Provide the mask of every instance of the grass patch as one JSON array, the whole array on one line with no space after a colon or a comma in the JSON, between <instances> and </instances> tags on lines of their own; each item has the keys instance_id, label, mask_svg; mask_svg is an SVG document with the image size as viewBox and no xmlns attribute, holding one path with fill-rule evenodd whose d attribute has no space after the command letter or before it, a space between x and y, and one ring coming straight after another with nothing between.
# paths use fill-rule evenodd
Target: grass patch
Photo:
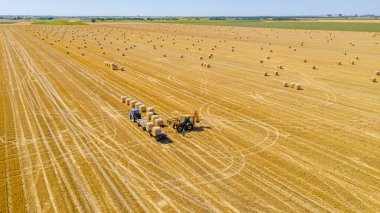
<instances>
[{"instance_id":1,"label":"grass patch","mask_svg":"<svg viewBox=\"0 0 380 213\"><path fill-rule=\"evenodd\" d=\"M35 21L37 22L33 22L32 24L41 25L85 25L87 24L80 21Z\"/></svg>"},{"instance_id":2,"label":"grass patch","mask_svg":"<svg viewBox=\"0 0 380 213\"><path fill-rule=\"evenodd\" d=\"M0 22L0 24L15 24L17 22Z\"/></svg>"},{"instance_id":3,"label":"grass patch","mask_svg":"<svg viewBox=\"0 0 380 213\"><path fill-rule=\"evenodd\" d=\"M271 21L249 20L237 20L233 19L219 20L212 20L202 19L200 20L163 20L143 21L150 23L162 23L185 24L205 25L224 26L248 27L259 28L265 28L288 29L313 30L343 31L368 32L380 32L380 23L369 23L347 22L320 22L292 21Z\"/></svg>"}]
</instances>

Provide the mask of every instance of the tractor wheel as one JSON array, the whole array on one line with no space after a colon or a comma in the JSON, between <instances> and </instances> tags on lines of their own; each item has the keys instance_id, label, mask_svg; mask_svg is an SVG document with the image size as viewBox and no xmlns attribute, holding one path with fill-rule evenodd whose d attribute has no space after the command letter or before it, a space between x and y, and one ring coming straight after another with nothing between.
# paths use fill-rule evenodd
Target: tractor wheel
<instances>
[{"instance_id":1,"label":"tractor wheel","mask_svg":"<svg viewBox=\"0 0 380 213\"><path fill-rule=\"evenodd\" d=\"M183 126L182 125L178 125L176 129L178 133L181 133L183 130Z\"/></svg>"},{"instance_id":2,"label":"tractor wheel","mask_svg":"<svg viewBox=\"0 0 380 213\"><path fill-rule=\"evenodd\" d=\"M194 125L190 124L187 126L187 130L191 130L189 131L193 130L193 126Z\"/></svg>"},{"instance_id":3,"label":"tractor wheel","mask_svg":"<svg viewBox=\"0 0 380 213\"><path fill-rule=\"evenodd\" d=\"M178 124L174 123L173 125L173 129L177 129Z\"/></svg>"}]
</instances>

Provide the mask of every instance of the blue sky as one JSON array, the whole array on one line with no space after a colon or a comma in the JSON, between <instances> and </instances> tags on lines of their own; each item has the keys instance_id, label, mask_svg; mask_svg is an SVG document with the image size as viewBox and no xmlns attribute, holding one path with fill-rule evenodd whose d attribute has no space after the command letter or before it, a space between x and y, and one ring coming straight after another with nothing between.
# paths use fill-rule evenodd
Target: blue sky
<instances>
[{"instance_id":1,"label":"blue sky","mask_svg":"<svg viewBox=\"0 0 380 213\"><path fill-rule=\"evenodd\" d=\"M176 0L0 0L0 14L5 15L51 15L84 16L88 15L111 16L134 16L138 15L145 16L240 16L254 16L271 15L275 16L292 15L314 15L337 14L341 13L350 15L355 14L371 14L380 15L380 0L235 0L231 1L223 0L186 0L182 1Z\"/></svg>"}]
</instances>

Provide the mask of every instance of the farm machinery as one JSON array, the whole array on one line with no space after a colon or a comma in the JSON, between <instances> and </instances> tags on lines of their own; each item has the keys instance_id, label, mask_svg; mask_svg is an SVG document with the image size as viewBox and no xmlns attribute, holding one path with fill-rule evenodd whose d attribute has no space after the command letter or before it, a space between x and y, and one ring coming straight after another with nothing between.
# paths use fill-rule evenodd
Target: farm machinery
<instances>
[{"instance_id":1,"label":"farm machinery","mask_svg":"<svg viewBox=\"0 0 380 213\"><path fill-rule=\"evenodd\" d=\"M157 127L153 122L149 122L147 119L143 119L139 109L134 109L136 108L132 109L129 115L131 121L136 122L138 126L142 128L143 130L148 132L150 136L155 138L157 142L164 139L167 138L167 134L164 132L163 131L161 127Z\"/></svg>"},{"instance_id":2,"label":"farm machinery","mask_svg":"<svg viewBox=\"0 0 380 213\"><path fill-rule=\"evenodd\" d=\"M132 109L132 111L131 111L129 116L131 121L135 122L139 119L143 118L142 117L140 112L139 109Z\"/></svg>"},{"instance_id":3,"label":"farm machinery","mask_svg":"<svg viewBox=\"0 0 380 213\"><path fill-rule=\"evenodd\" d=\"M139 127L140 127L145 131L147 131L150 136L153 137L158 141L165 139L167 136L168 135L164 132L163 131L161 127L156 127L153 122L149 122L148 120L144 119L138 119L136 121Z\"/></svg>"},{"instance_id":4,"label":"farm machinery","mask_svg":"<svg viewBox=\"0 0 380 213\"><path fill-rule=\"evenodd\" d=\"M172 125L173 129L177 130L177 132L181 133L184 129L189 131L193 130L195 124L200 122L198 112L196 111L195 110L194 114L185 114L181 115L178 117L171 118L167 120L167 123L169 126Z\"/></svg>"}]
</instances>

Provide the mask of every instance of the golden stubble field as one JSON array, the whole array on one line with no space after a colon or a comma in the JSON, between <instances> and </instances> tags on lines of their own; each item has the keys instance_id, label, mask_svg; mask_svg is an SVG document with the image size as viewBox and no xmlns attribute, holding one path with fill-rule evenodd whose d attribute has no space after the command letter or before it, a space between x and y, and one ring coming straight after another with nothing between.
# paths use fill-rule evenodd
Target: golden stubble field
<instances>
[{"instance_id":1,"label":"golden stubble field","mask_svg":"<svg viewBox=\"0 0 380 213\"><path fill-rule=\"evenodd\" d=\"M102 24L82 26L56 26L40 25L0 27L0 96L1 102L0 127L0 211L25 212L52 212L176 211L249 212L255 211L320 212L330 211L363 212L380 211L380 83L371 82L380 66L380 34L368 33L280 30L206 26L143 24ZM130 107L120 102L120 96L127 96L154 108L163 119L179 112L199 112L202 121L197 128L183 137L170 128L164 128L170 139L158 143L128 119ZM125 71L114 71L104 65L105 60L125 67ZM292 83L301 85L301 91L291 87ZM209 64L211 68L203 67L201 63ZM286 81L290 87L284 87Z\"/></svg>"}]
</instances>

